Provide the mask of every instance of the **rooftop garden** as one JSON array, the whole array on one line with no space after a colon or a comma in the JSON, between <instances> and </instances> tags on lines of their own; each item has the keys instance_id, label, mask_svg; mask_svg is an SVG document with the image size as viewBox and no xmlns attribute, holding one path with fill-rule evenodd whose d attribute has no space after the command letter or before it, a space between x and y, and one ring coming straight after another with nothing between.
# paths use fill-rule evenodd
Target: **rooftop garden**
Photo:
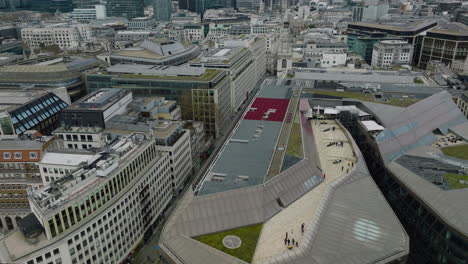
<instances>
[{"instance_id":1,"label":"rooftop garden","mask_svg":"<svg viewBox=\"0 0 468 264\"><path fill-rule=\"evenodd\" d=\"M179 80L183 80L204 81L209 81L213 79L219 74L223 71L211 69L206 69L206 71L203 75L199 76L174 76L154 75L150 75L128 74L124 74L120 75L120 77L127 78L135 78L154 79L162 79Z\"/></svg>"},{"instance_id":2,"label":"rooftop garden","mask_svg":"<svg viewBox=\"0 0 468 264\"><path fill-rule=\"evenodd\" d=\"M356 92L342 91L344 92L336 91L320 91L310 90L309 93L332 96L336 97L345 98L349 98L358 99L358 100L371 102L391 105L395 106L406 107L415 103L419 101L418 99L406 98L390 98L388 102L376 100L373 94L367 93Z\"/></svg>"},{"instance_id":3,"label":"rooftop garden","mask_svg":"<svg viewBox=\"0 0 468 264\"><path fill-rule=\"evenodd\" d=\"M444 174L443 176L447 182L451 189L458 189L467 188L468 186L468 175L452 174Z\"/></svg>"},{"instance_id":4,"label":"rooftop garden","mask_svg":"<svg viewBox=\"0 0 468 264\"><path fill-rule=\"evenodd\" d=\"M462 145L452 146L440 148L445 155L461 159L468 160L468 144L464 144Z\"/></svg>"},{"instance_id":5,"label":"rooftop garden","mask_svg":"<svg viewBox=\"0 0 468 264\"><path fill-rule=\"evenodd\" d=\"M258 224L256 225L248 226L230 230L212 234L194 237L194 239L209 246L219 250L223 252L246 262L250 263L253 257L259 236L262 229L263 224ZM230 249L224 246L222 242L223 238L229 235L234 235L240 238L242 242L241 247L234 249Z\"/></svg>"},{"instance_id":6,"label":"rooftop garden","mask_svg":"<svg viewBox=\"0 0 468 264\"><path fill-rule=\"evenodd\" d=\"M293 124L290 134L287 148L286 153L287 155L292 156L299 158L303 158L302 140L301 133L301 127L298 112L296 112L296 113Z\"/></svg>"}]
</instances>

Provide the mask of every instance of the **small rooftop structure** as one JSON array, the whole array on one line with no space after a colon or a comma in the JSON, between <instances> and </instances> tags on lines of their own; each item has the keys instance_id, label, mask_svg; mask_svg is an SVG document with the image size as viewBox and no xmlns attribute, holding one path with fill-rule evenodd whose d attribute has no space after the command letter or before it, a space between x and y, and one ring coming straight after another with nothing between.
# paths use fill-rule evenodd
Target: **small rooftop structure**
<instances>
[{"instance_id":1,"label":"small rooftop structure","mask_svg":"<svg viewBox=\"0 0 468 264\"><path fill-rule=\"evenodd\" d=\"M66 110L105 110L132 92L123 89L105 88L101 89L87 95L76 102L69 106Z\"/></svg>"},{"instance_id":2,"label":"small rooftop structure","mask_svg":"<svg viewBox=\"0 0 468 264\"><path fill-rule=\"evenodd\" d=\"M185 45L179 42L159 39L145 39L137 45L114 52L110 56L113 64L121 62L130 63L137 63L146 64L150 63L154 65L180 65L198 56L201 52L198 45Z\"/></svg>"},{"instance_id":3,"label":"small rooftop structure","mask_svg":"<svg viewBox=\"0 0 468 264\"><path fill-rule=\"evenodd\" d=\"M30 201L38 211L34 212L43 216L52 212L57 208L73 202L74 200L79 198L83 195L86 195L90 189L97 188L110 176L112 172L116 170L121 166L126 163L126 158L140 148L143 142L147 140L145 134L141 133L132 133L128 135L118 137L101 152L92 156L81 156L81 161L83 165L80 169L74 171L67 175L62 177L39 189L33 191L29 190ZM57 155L51 155L51 161L53 162L57 159ZM46 218L44 217L37 217L40 219Z\"/></svg>"}]
</instances>

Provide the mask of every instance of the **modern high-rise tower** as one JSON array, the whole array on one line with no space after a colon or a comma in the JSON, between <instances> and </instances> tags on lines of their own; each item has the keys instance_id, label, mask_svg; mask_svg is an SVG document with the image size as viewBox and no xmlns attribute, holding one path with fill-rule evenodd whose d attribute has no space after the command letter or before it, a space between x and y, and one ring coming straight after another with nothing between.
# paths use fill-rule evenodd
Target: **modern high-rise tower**
<instances>
[{"instance_id":1,"label":"modern high-rise tower","mask_svg":"<svg viewBox=\"0 0 468 264\"><path fill-rule=\"evenodd\" d=\"M172 8L172 1L170 0L154 0L153 5L154 3L154 16L157 21L169 21L171 20Z\"/></svg>"},{"instance_id":2,"label":"modern high-rise tower","mask_svg":"<svg viewBox=\"0 0 468 264\"><path fill-rule=\"evenodd\" d=\"M131 18L140 17L144 16L144 7L143 0L108 0L107 5L107 15L110 17L125 17L130 19Z\"/></svg>"}]
</instances>

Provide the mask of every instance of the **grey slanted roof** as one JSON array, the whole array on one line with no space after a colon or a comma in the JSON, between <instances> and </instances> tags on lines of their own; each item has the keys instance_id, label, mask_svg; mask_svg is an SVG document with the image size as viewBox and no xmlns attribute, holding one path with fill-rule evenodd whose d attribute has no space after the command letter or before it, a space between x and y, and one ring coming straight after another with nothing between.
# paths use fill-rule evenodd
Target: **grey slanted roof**
<instances>
[{"instance_id":1,"label":"grey slanted roof","mask_svg":"<svg viewBox=\"0 0 468 264\"><path fill-rule=\"evenodd\" d=\"M361 101L361 104L365 107L364 111L373 113L376 118L381 122L383 126L387 126L390 125L391 121L402 112L406 109L402 107L401 107L383 104L363 101Z\"/></svg>"},{"instance_id":2,"label":"grey slanted roof","mask_svg":"<svg viewBox=\"0 0 468 264\"><path fill-rule=\"evenodd\" d=\"M408 254L409 240L404 230L370 176L364 160L355 143L352 143L359 161L349 174L327 186L312 222L308 224L310 231L305 233L304 245L296 250L265 260L260 263L295 263L299 264L330 263L379 263L379 261L390 261ZM321 173L316 166L317 154L313 135L310 131L303 133L305 159L261 185L201 196L195 196L190 188L163 229L160 246L176 263L204 264L209 263L225 264L242 262L219 253L213 254L213 249L188 238L194 236L212 233L264 222L281 210L278 200L286 207L322 182ZM311 131L309 124L306 130Z\"/></svg>"},{"instance_id":3,"label":"grey slanted roof","mask_svg":"<svg viewBox=\"0 0 468 264\"><path fill-rule=\"evenodd\" d=\"M468 189L444 190L433 184L427 181L423 178L407 169L395 161L391 161L387 166L394 176L398 178L405 186L409 191L413 193L424 201L424 203L437 213L444 221L466 236L468 236L468 203L465 202L468 198Z\"/></svg>"},{"instance_id":4,"label":"grey slanted roof","mask_svg":"<svg viewBox=\"0 0 468 264\"><path fill-rule=\"evenodd\" d=\"M449 130L451 131L455 134L459 136L465 140L468 141L468 122L466 122L450 127Z\"/></svg>"},{"instance_id":5,"label":"grey slanted roof","mask_svg":"<svg viewBox=\"0 0 468 264\"><path fill-rule=\"evenodd\" d=\"M386 113L388 121L384 122L385 128L376 138L377 143L383 159L387 162L391 161L399 157L412 148L419 146L432 144L436 139L432 133L436 128L444 133L448 132L448 128L458 125L466 121L466 119L454 103L451 96L448 92L443 91L416 103L406 108L402 111L393 113L393 119Z\"/></svg>"}]
</instances>

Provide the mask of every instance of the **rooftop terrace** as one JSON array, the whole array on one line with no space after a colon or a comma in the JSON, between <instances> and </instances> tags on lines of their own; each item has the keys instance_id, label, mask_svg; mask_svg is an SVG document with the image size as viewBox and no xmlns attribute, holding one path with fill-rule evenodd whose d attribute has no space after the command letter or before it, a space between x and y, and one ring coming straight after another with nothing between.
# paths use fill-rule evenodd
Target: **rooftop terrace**
<instances>
[{"instance_id":1,"label":"rooftop terrace","mask_svg":"<svg viewBox=\"0 0 468 264\"><path fill-rule=\"evenodd\" d=\"M103 183L109 180L113 172L127 164L128 158L138 152L144 142L147 140L144 135L137 133L119 138L109 145L109 149L105 152L101 152L91 157L87 156L83 156L79 159L85 164L79 169L39 189L33 191L29 193L30 201L34 206L42 215L46 215L57 210L57 208L63 207L82 197L87 195L91 191L99 187ZM56 159L56 155L51 159L51 163Z\"/></svg>"},{"instance_id":2,"label":"rooftop terrace","mask_svg":"<svg viewBox=\"0 0 468 264\"><path fill-rule=\"evenodd\" d=\"M243 118L239 123L220 153L202 184L200 188L199 194L202 195L246 187L260 184L264 182L268 169L283 122L289 102L289 94L290 87L286 86L263 86L258 96L246 111ZM268 96L281 97L283 98L268 98ZM246 156L244 153L250 153ZM259 96L267 96L266 98Z\"/></svg>"}]
</instances>

